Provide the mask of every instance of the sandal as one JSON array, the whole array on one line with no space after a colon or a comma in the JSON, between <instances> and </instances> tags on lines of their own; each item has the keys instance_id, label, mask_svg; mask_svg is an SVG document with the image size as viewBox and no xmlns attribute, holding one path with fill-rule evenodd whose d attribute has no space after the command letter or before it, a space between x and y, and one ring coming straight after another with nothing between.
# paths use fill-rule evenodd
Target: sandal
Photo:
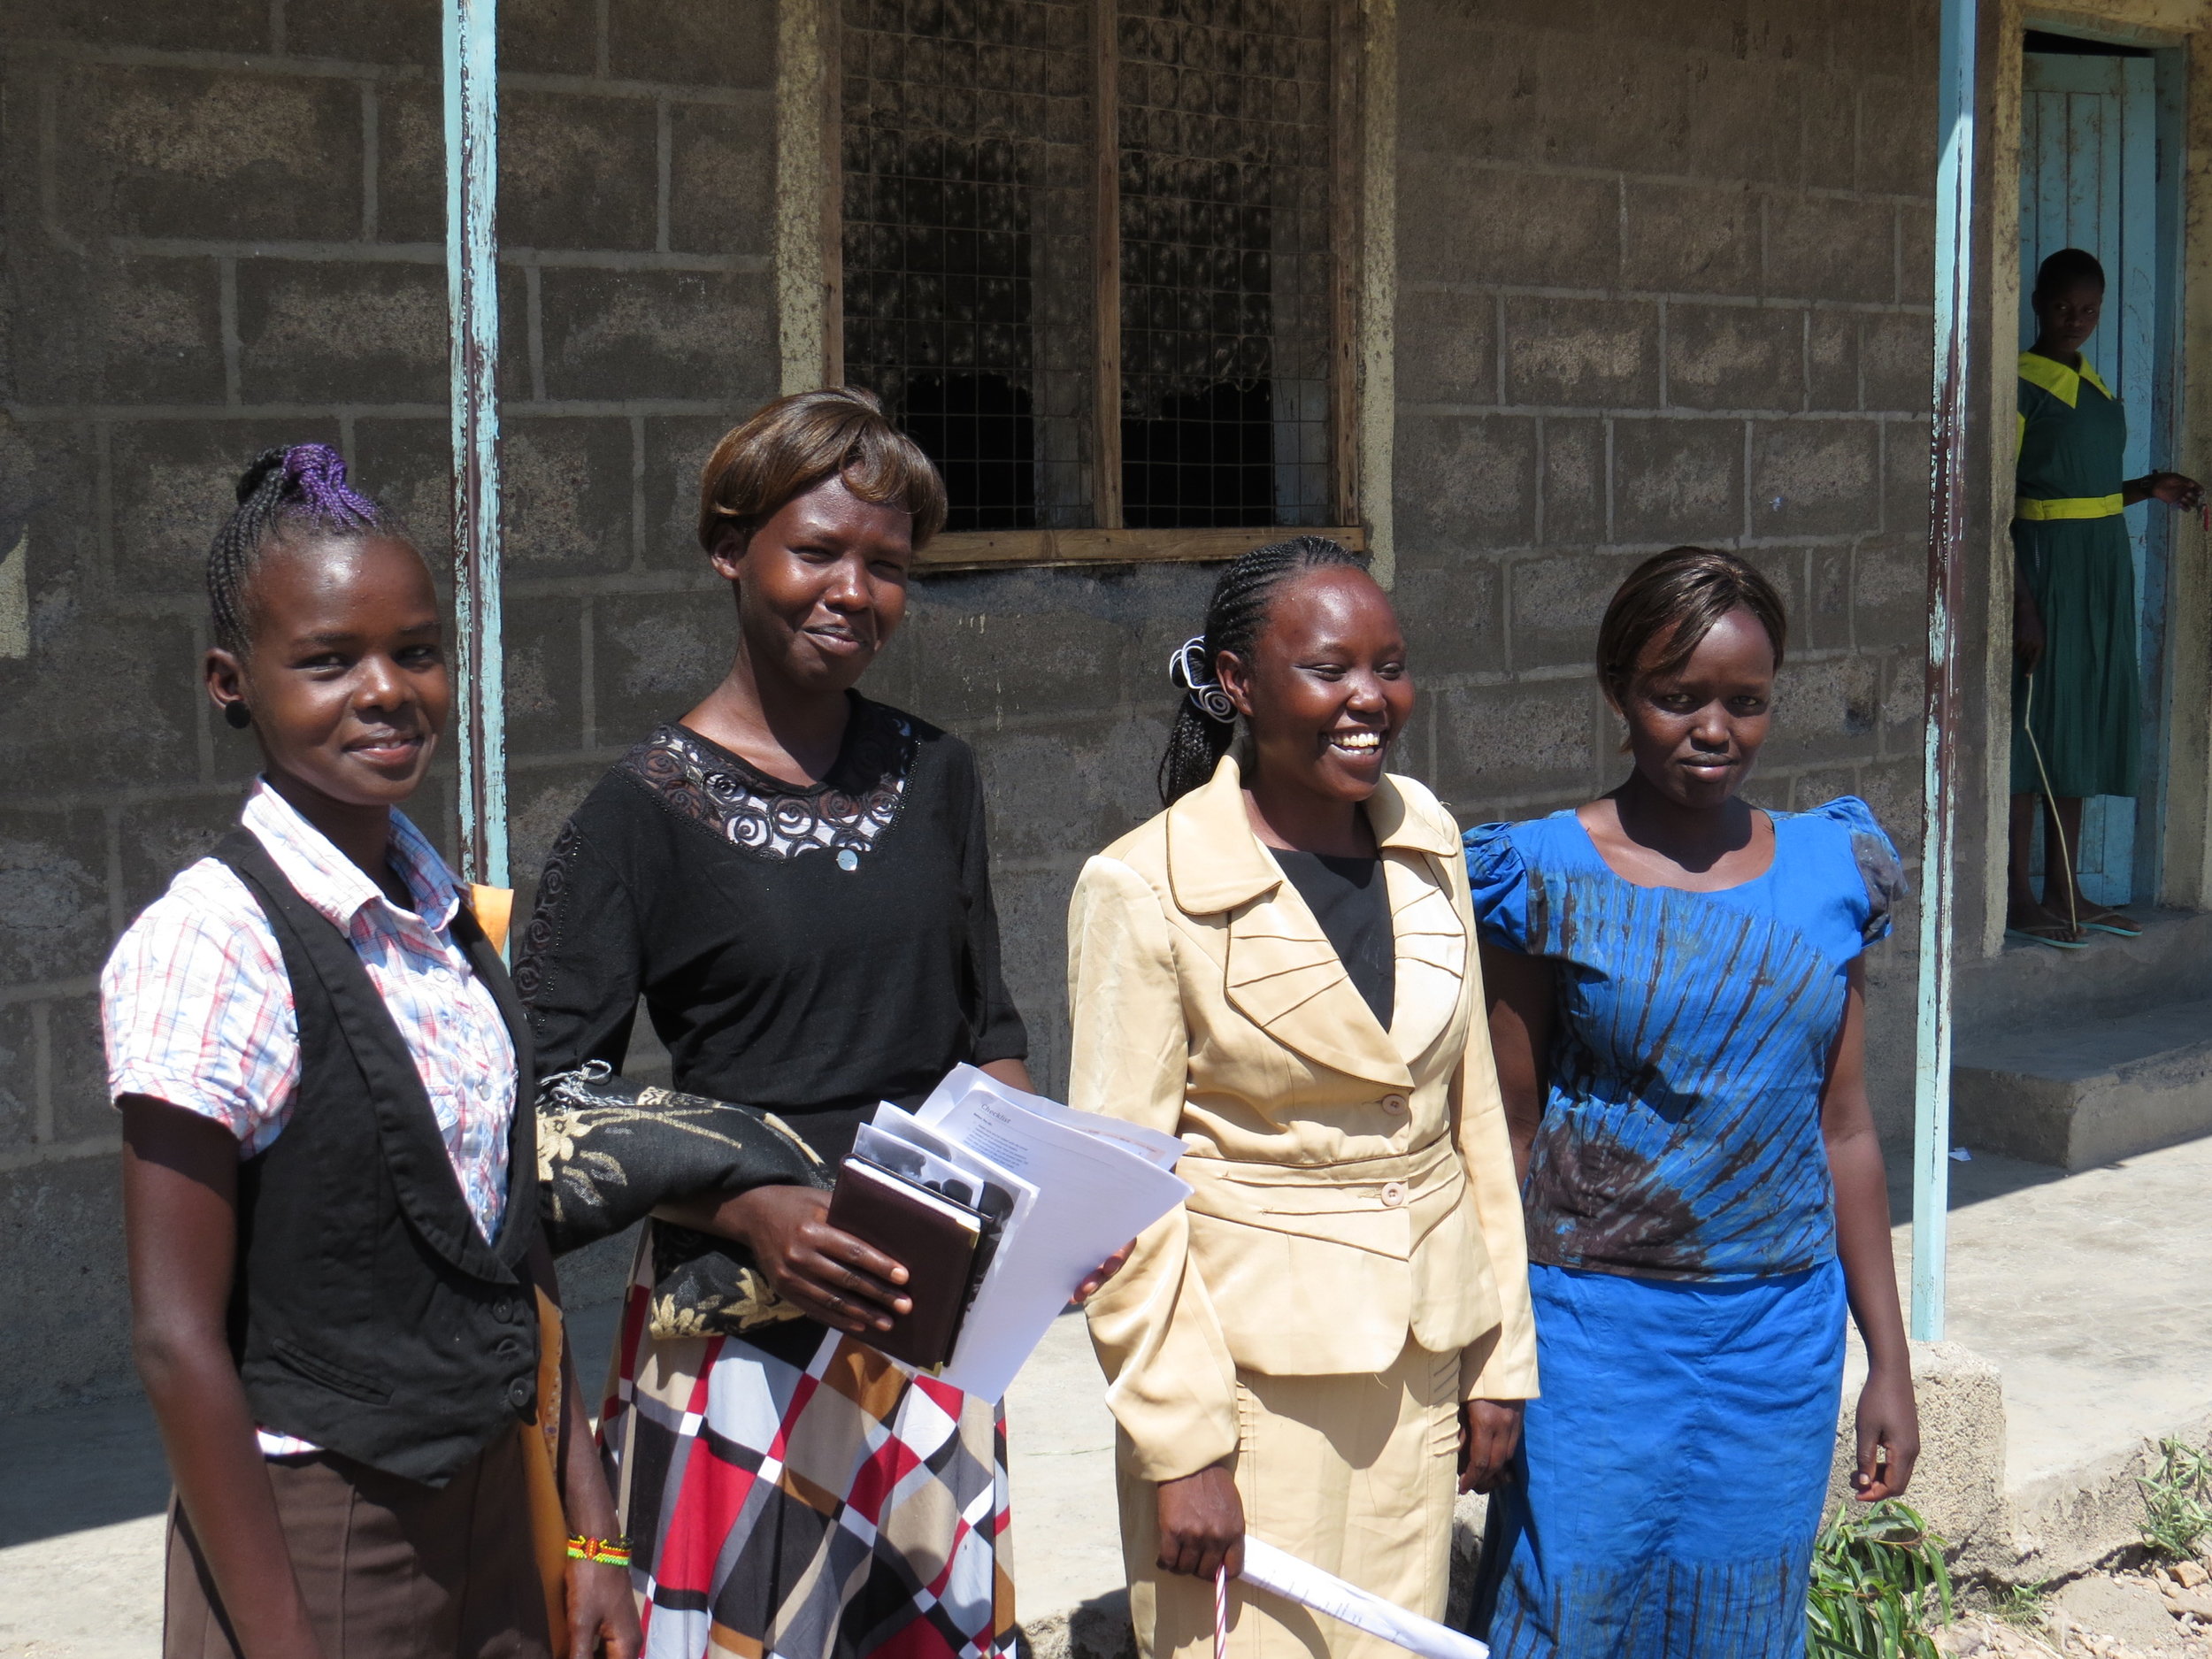
<instances>
[{"instance_id":1,"label":"sandal","mask_svg":"<svg viewBox=\"0 0 2212 1659\"><path fill-rule=\"evenodd\" d=\"M2048 924L2034 924L2028 926L2006 926L2005 933L2006 938L2043 945L2063 950L2079 950L2086 948L2085 943L2078 938L2070 936L2070 931L2064 923L2053 922Z\"/></svg>"},{"instance_id":2,"label":"sandal","mask_svg":"<svg viewBox=\"0 0 2212 1659\"><path fill-rule=\"evenodd\" d=\"M2104 910L2080 918L2080 926L2085 928L2092 928L2123 938L2139 938L2143 931L2142 926L2117 910Z\"/></svg>"}]
</instances>

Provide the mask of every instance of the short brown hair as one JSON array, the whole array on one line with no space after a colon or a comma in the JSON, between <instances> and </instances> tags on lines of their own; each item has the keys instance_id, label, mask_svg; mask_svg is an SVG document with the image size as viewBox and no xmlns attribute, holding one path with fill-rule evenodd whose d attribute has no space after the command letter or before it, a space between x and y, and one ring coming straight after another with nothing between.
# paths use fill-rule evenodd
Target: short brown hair
<instances>
[{"instance_id":1,"label":"short brown hair","mask_svg":"<svg viewBox=\"0 0 2212 1659\"><path fill-rule=\"evenodd\" d=\"M1683 545L1654 556L1639 565L1622 584L1607 609L1598 634L1597 666L1601 681L1617 698L1640 671L1663 674L1680 671L1714 625L1737 608L1749 611L1763 626L1770 641L1778 669L1784 659L1787 626L1783 601L1769 580L1738 554ZM1655 641L1665 641L1663 652L1655 663L1642 662Z\"/></svg>"},{"instance_id":2,"label":"short brown hair","mask_svg":"<svg viewBox=\"0 0 2212 1659\"><path fill-rule=\"evenodd\" d=\"M875 396L863 388L826 388L785 396L762 408L721 439L702 469L698 538L710 554L733 534L744 540L791 501L833 478L840 478L856 497L878 504L902 508L912 516L911 546L918 552L943 527L948 508L944 485L926 453L886 418Z\"/></svg>"}]
</instances>

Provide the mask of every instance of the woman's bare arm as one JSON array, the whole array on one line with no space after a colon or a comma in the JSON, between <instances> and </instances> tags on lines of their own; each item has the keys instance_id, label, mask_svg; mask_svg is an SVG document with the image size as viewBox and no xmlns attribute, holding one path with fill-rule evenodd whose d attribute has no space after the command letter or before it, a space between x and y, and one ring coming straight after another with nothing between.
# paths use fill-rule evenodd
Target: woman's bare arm
<instances>
[{"instance_id":1,"label":"woman's bare arm","mask_svg":"<svg viewBox=\"0 0 2212 1659\"><path fill-rule=\"evenodd\" d=\"M124 1128L123 1182L135 1362L159 1426L176 1488L246 1659L319 1659L320 1650L296 1578L253 1419L227 1341L227 1317L236 1252L237 1141L226 1126L147 1095L126 1095L120 1102Z\"/></svg>"},{"instance_id":2,"label":"woman's bare arm","mask_svg":"<svg viewBox=\"0 0 2212 1659\"><path fill-rule=\"evenodd\" d=\"M1488 1009L1492 1049L1513 1154L1517 1181L1525 1179L1533 1139L1543 1112L1546 1082L1543 1064L1555 1015L1555 980L1550 961L1486 944L1480 945L1480 962ZM1459 1491L1490 1493L1507 1479L1522 1430L1524 1402L1477 1400L1463 1403L1461 1413Z\"/></svg>"},{"instance_id":3,"label":"woman's bare arm","mask_svg":"<svg viewBox=\"0 0 2212 1659\"><path fill-rule=\"evenodd\" d=\"M2170 472L2156 472L2138 479L2123 481L2122 495L2126 505L2154 498L2184 511L2197 511L2205 500L2203 488L2195 480L2185 475Z\"/></svg>"},{"instance_id":4,"label":"woman's bare arm","mask_svg":"<svg viewBox=\"0 0 2212 1659\"><path fill-rule=\"evenodd\" d=\"M1036 1092L1025 1060L1007 1059L987 1063L979 1068L996 1080L1026 1093Z\"/></svg>"},{"instance_id":5,"label":"woman's bare arm","mask_svg":"<svg viewBox=\"0 0 2212 1659\"><path fill-rule=\"evenodd\" d=\"M1544 1071L1555 1012L1555 978L1551 961L1486 944L1481 946L1481 970L1488 1001L1492 1047L1514 1151L1517 1178L1525 1179L1533 1139L1543 1113L1548 1079Z\"/></svg>"},{"instance_id":6,"label":"woman's bare arm","mask_svg":"<svg viewBox=\"0 0 2212 1659\"><path fill-rule=\"evenodd\" d=\"M563 1460L558 1479L568 1532L590 1538L611 1540L622 1530L594 1437L588 1399L579 1386L565 1321L560 1357ZM568 1649L558 1659L634 1659L643 1643L627 1568L572 1559L567 1568ZM549 1248L541 1233L531 1252L530 1272L558 1307L557 1276Z\"/></svg>"},{"instance_id":7,"label":"woman's bare arm","mask_svg":"<svg viewBox=\"0 0 2212 1659\"><path fill-rule=\"evenodd\" d=\"M1859 1498L1870 1502L1901 1494L1909 1481L1920 1445L1909 1355L1897 1289L1884 1162L1864 1087L1864 1002L1863 963L1855 959L1849 967L1844 1021L1834 1048L1822 1103L1822 1127L1834 1187L1839 1252L1852 1313L1868 1352L1870 1372L1857 1408L1857 1461L1853 1483Z\"/></svg>"}]
</instances>

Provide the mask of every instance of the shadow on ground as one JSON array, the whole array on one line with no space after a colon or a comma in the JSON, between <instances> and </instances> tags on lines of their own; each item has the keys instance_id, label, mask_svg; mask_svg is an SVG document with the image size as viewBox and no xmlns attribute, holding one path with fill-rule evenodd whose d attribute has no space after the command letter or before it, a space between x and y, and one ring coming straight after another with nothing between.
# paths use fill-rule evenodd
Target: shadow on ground
<instances>
[{"instance_id":1,"label":"shadow on ground","mask_svg":"<svg viewBox=\"0 0 2212 1659\"><path fill-rule=\"evenodd\" d=\"M0 1548L157 1514L167 1505L171 1482L150 1409L134 1387L128 1396L93 1404L0 1418ZM580 1382L588 1398L597 1402L620 1305L608 1301L576 1313L571 1333Z\"/></svg>"},{"instance_id":2,"label":"shadow on ground","mask_svg":"<svg viewBox=\"0 0 2212 1659\"><path fill-rule=\"evenodd\" d=\"M1970 1162L1950 1162L1947 1210L1955 1211L2067 1179L2068 1172L2056 1167L1987 1153L1973 1152ZM1901 1225L1911 1219L1913 1179L1910 1148L1907 1147L1885 1148L1888 1188L1893 1220Z\"/></svg>"}]
</instances>

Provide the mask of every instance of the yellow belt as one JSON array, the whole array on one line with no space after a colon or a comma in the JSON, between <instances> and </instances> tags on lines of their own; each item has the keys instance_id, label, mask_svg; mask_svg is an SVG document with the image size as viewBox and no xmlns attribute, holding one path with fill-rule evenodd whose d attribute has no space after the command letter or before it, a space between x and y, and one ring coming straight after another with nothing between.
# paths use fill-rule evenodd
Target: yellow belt
<instances>
[{"instance_id":1,"label":"yellow belt","mask_svg":"<svg viewBox=\"0 0 2212 1659\"><path fill-rule=\"evenodd\" d=\"M2023 496L2016 498L2016 518L2027 520L2092 519L2117 516L2123 512L2125 503L2123 495L2116 493L2106 496L2092 498L2034 499Z\"/></svg>"}]
</instances>

